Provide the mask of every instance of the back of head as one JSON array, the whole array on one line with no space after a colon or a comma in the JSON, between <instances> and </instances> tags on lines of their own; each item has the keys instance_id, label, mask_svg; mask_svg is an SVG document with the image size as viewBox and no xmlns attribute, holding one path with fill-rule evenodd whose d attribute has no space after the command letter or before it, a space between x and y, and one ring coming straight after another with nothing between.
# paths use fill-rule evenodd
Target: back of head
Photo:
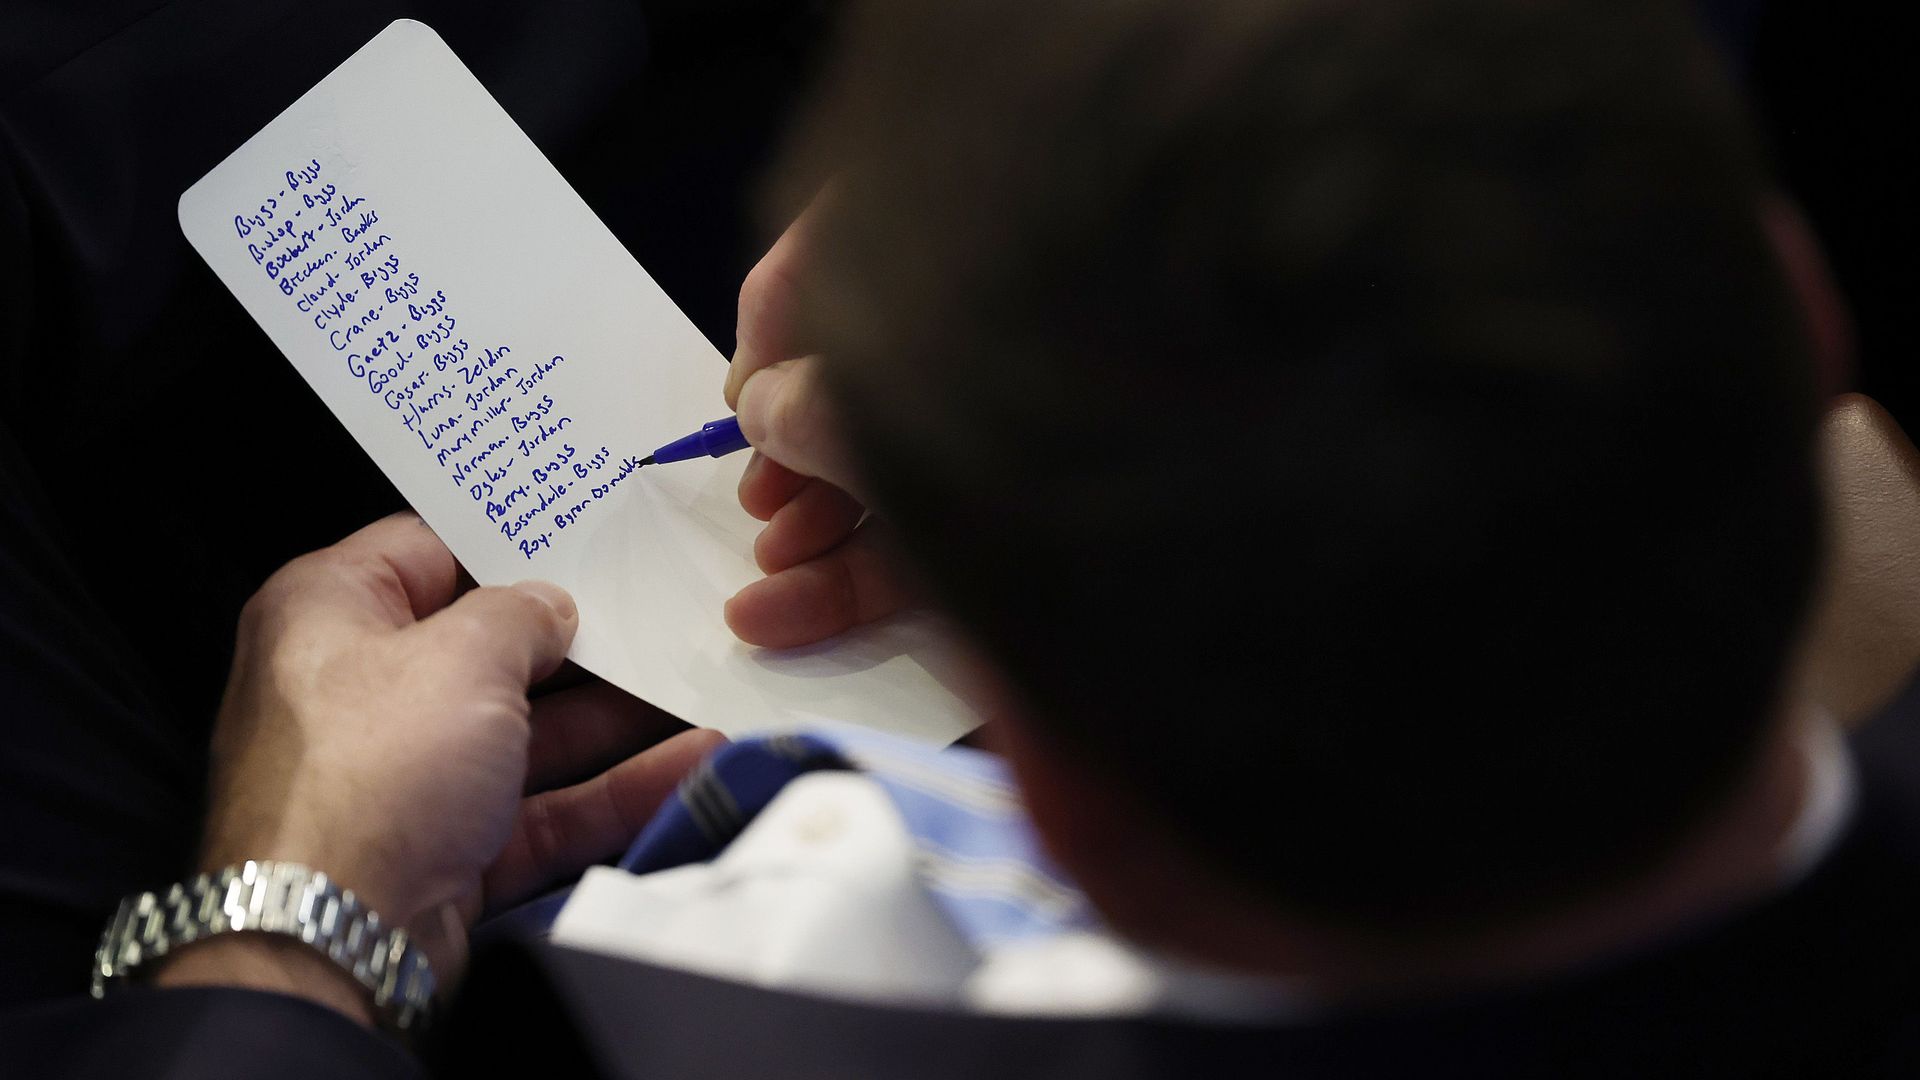
<instances>
[{"instance_id":1,"label":"back of head","mask_svg":"<svg viewBox=\"0 0 1920 1080\"><path fill-rule=\"evenodd\" d=\"M1448 934L1570 901L1650 863L1747 762L1768 719L1815 550L1811 382L1801 334L1756 216L1765 185L1730 94L1671 3L982 0L953 5L870 4L853 18L839 80L820 108L795 174L832 162L803 308L875 499L938 594L1024 698L1037 729L1123 784L1222 869L1287 909L1392 936Z\"/></svg>"}]
</instances>

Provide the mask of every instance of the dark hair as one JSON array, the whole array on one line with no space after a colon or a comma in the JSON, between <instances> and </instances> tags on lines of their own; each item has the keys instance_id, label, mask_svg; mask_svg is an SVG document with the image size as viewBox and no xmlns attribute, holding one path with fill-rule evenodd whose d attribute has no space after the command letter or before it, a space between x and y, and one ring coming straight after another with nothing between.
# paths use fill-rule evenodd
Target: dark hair
<instances>
[{"instance_id":1,"label":"dark hair","mask_svg":"<svg viewBox=\"0 0 1920 1080\"><path fill-rule=\"evenodd\" d=\"M1217 865L1288 909L1392 936L1444 935L1571 901L1647 866L1742 772L1770 721L1817 550L1813 386L1804 335L1758 219L1766 183L1731 92L1673 2L996 1L914 6L883 0L852 16L843 61L788 174L792 194L832 167L802 305L874 499L938 594L1034 708L1030 722L1131 789Z\"/></svg>"}]
</instances>

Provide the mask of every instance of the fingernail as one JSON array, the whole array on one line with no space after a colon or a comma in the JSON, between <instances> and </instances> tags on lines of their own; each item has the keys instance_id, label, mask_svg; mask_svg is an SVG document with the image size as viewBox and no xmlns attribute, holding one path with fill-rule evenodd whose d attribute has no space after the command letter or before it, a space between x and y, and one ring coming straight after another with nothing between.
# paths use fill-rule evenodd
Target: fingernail
<instances>
[{"instance_id":1,"label":"fingernail","mask_svg":"<svg viewBox=\"0 0 1920 1080\"><path fill-rule=\"evenodd\" d=\"M737 352L735 357L730 361L729 371L723 387L723 397L729 408L736 407L744 370L740 364Z\"/></svg>"},{"instance_id":2,"label":"fingernail","mask_svg":"<svg viewBox=\"0 0 1920 1080\"><path fill-rule=\"evenodd\" d=\"M567 591L552 583L536 580L517 582L513 588L541 601L551 608L564 621L573 621L577 616L577 608L573 599Z\"/></svg>"}]
</instances>

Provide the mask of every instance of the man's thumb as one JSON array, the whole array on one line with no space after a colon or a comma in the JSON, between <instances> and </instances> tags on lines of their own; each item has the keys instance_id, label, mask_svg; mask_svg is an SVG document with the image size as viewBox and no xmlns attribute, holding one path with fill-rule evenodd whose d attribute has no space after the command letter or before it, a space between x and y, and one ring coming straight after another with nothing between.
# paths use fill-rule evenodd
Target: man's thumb
<instances>
[{"instance_id":1,"label":"man's thumb","mask_svg":"<svg viewBox=\"0 0 1920 1080\"><path fill-rule=\"evenodd\" d=\"M750 444L764 456L801 475L818 478L857 495L852 469L848 466L836 420L822 382L817 356L776 363L750 375L740 390L738 413L741 429Z\"/></svg>"}]
</instances>

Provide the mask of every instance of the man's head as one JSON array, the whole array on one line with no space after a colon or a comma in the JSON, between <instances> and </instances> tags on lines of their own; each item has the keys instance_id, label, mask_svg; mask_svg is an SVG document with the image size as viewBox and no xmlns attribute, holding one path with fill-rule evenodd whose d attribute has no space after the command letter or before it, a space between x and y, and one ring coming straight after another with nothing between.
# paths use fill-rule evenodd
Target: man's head
<instances>
[{"instance_id":1,"label":"man's head","mask_svg":"<svg viewBox=\"0 0 1920 1080\"><path fill-rule=\"evenodd\" d=\"M1731 97L1670 3L1017 2L871 6L855 18L840 83L822 106L811 145L837 172L813 224L803 332L819 350L867 490L901 535L911 558L1020 699L1023 734L1124 789L1206 862L1286 912L1392 938L1442 937L1571 903L1649 866L1743 770L1767 723L1816 552L1812 383L1802 334L1756 214L1765 185Z\"/></svg>"}]
</instances>

